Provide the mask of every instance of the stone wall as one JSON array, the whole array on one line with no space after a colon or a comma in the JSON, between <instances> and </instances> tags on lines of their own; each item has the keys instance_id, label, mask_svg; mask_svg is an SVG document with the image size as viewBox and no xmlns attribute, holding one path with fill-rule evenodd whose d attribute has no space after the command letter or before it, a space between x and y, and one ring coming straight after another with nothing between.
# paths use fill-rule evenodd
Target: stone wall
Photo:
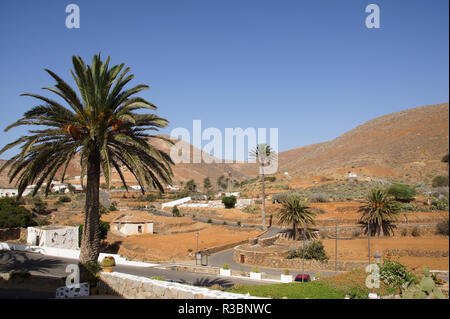
<instances>
[{"instance_id":1,"label":"stone wall","mask_svg":"<svg viewBox=\"0 0 450 319\"><path fill-rule=\"evenodd\" d=\"M285 257L287 249L280 249L277 251L269 251L251 250L250 245L242 245L235 248L233 256L235 262L240 263L241 259L241 255L244 255L245 264L250 265L256 265L262 267L266 267L283 269L287 268L292 269L301 269L303 266L303 261L301 258L287 259ZM335 262L333 261L322 262L315 260L305 260L304 263L305 269L317 271L335 271ZM337 271L348 271L357 268L363 268L367 266L367 262L351 261L337 261Z\"/></svg>"},{"instance_id":2,"label":"stone wall","mask_svg":"<svg viewBox=\"0 0 450 319\"><path fill-rule=\"evenodd\" d=\"M104 294L117 295L129 299L260 299L255 297L239 294L225 292L201 287L197 287L188 285L157 280L116 272L108 273L100 272L100 280L98 284L99 293Z\"/></svg>"},{"instance_id":3,"label":"stone wall","mask_svg":"<svg viewBox=\"0 0 450 319\"><path fill-rule=\"evenodd\" d=\"M431 250L411 249L389 249L383 251L383 255L390 254L388 255L395 256L400 256L421 257L430 257L434 258L449 257L449 251L447 250Z\"/></svg>"},{"instance_id":4,"label":"stone wall","mask_svg":"<svg viewBox=\"0 0 450 319\"><path fill-rule=\"evenodd\" d=\"M417 227L419 229L420 235L436 235L436 224L421 225L413 224L399 224L393 232L393 237L401 237L405 231L407 236L411 236L412 230ZM338 231L338 239L349 239L361 237L365 237L366 236L360 226L339 226ZM319 227L319 231L320 237L325 238L335 238L335 234L336 232L334 227L321 228Z\"/></svg>"},{"instance_id":5,"label":"stone wall","mask_svg":"<svg viewBox=\"0 0 450 319\"><path fill-rule=\"evenodd\" d=\"M17 240L21 238L22 235L22 238L26 229L18 228L6 228L4 229L0 229L0 241Z\"/></svg>"}]
</instances>

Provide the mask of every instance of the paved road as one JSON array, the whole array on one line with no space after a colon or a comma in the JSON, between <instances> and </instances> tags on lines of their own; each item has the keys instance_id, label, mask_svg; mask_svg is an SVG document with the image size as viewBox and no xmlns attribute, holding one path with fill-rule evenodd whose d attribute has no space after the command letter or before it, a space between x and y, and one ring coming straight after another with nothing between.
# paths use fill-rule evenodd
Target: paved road
<instances>
[{"instance_id":1,"label":"paved road","mask_svg":"<svg viewBox=\"0 0 450 319\"><path fill-rule=\"evenodd\" d=\"M256 266L242 264L235 262L233 258L234 249L233 248L208 256L208 265L213 266L221 267L225 264L228 264L232 270L237 271L244 271L248 272ZM282 272L282 269L269 268L265 267L258 267L263 274L267 278L275 279L279 279ZM283 229L281 228L272 226L267 233L261 236L261 238L266 238L271 237L275 235ZM305 269L305 272L301 269L290 269L292 274L295 275L301 273L305 273L315 277L316 271L312 271ZM327 276L334 275L336 272L321 272L323 276Z\"/></svg>"},{"instance_id":2,"label":"paved road","mask_svg":"<svg viewBox=\"0 0 450 319\"><path fill-rule=\"evenodd\" d=\"M34 275L42 275L60 277L66 276L65 270L66 266L70 264L77 264L78 260L58 257L47 256L36 253L17 251L0 251L0 272L7 272L13 270L25 270ZM153 276L160 276L165 278L165 280L199 286L210 286L215 284L219 284L224 287L229 287L237 283L252 285L258 285L266 283L259 281L231 278L226 278L207 274L161 269L154 267L140 267L119 265L115 267L115 271L149 278Z\"/></svg>"}]
</instances>

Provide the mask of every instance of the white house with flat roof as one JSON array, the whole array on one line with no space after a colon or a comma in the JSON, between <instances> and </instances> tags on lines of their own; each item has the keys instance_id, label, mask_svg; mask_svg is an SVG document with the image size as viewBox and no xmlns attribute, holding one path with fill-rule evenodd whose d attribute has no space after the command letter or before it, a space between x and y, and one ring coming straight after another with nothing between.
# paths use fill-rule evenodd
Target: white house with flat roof
<instances>
[{"instance_id":1,"label":"white house with flat roof","mask_svg":"<svg viewBox=\"0 0 450 319\"><path fill-rule=\"evenodd\" d=\"M112 221L112 226L114 230L119 232L124 235L128 236L131 235L144 234L148 233L153 234L153 221L139 217L134 216L130 214L122 214Z\"/></svg>"}]
</instances>

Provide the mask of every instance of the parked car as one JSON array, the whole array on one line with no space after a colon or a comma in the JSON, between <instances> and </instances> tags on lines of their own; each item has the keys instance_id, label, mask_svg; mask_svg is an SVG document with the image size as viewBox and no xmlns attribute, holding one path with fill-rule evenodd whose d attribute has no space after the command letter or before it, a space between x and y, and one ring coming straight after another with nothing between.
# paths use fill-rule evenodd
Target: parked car
<instances>
[{"instance_id":1,"label":"parked car","mask_svg":"<svg viewBox=\"0 0 450 319\"><path fill-rule=\"evenodd\" d=\"M311 280L311 279L310 275L306 274L299 274L295 277L294 281L299 282L310 282Z\"/></svg>"}]
</instances>

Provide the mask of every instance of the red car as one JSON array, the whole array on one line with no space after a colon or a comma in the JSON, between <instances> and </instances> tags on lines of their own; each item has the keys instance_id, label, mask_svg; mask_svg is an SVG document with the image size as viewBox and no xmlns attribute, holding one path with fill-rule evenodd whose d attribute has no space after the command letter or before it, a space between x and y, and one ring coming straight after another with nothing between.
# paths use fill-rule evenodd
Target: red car
<instances>
[{"instance_id":1,"label":"red car","mask_svg":"<svg viewBox=\"0 0 450 319\"><path fill-rule=\"evenodd\" d=\"M294 281L299 282L310 282L311 280L311 279L310 275L306 274L299 274L295 277Z\"/></svg>"}]
</instances>

